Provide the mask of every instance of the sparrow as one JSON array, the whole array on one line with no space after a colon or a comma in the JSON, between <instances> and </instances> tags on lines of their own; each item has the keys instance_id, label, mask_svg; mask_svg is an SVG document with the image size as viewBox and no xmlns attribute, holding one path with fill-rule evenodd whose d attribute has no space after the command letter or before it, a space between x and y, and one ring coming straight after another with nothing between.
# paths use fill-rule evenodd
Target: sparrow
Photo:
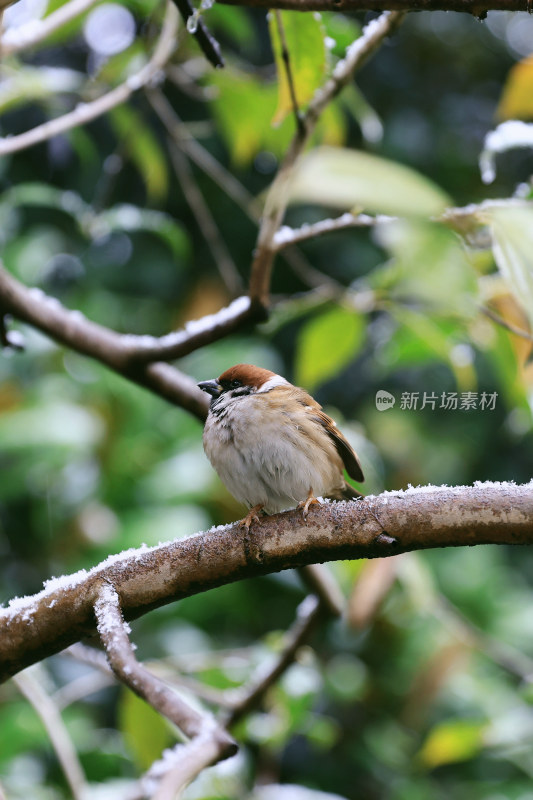
<instances>
[{"instance_id":1,"label":"sparrow","mask_svg":"<svg viewBox=\"0 0 533 800\"><path fill-rule=\"evenodd\" d=\"M270 514L298 506L306 518L310 505L321 502L316 497L338 500L362 497L344 478L343 469L359 483L364 480L360 461L349 443L320 405L303 389L295 386L274 372L250 364L239 364L228 369L218 378L198 383L199 388L211 396L210 407L203 433L204 450L212 465L231 494L251 510L240 524L248 529L261 511Z\"/></svg>"}]
</instances>

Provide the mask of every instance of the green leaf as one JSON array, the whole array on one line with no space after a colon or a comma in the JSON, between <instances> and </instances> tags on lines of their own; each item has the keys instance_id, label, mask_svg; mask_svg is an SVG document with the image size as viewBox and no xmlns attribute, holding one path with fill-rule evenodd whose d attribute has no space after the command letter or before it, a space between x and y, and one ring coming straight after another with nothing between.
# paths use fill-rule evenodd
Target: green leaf
<instances>
[{"instance_id":1,"label":"green leaf","mask_svg":"<svg viewBox=\"0 0 533 800\"><path fill-rule=\"evenodd\" d=\"M223 32L226 36L234 40L241 48L257 46L256 41L256 33L251 18L248 13L246 8L232 7L230 8L219 3L215 3L209 10L209 28L214 30Z\"/></svg>"},{"instance_id":2,"label":"green leaf","mask_svg":"<svg viewBox=\"0 0 533 800\"><path fill-rule=\"evenodd\" d=\"M431 769L442 765L471 759L479 753L483 746L483 734L486 726L483 722L467 720L453 720L443 722L435 727L430 733L418 755L419 760L427 767Z\"/></svg>"},{"instance_id":3,"label":"green leaf","mask_svg":"<svg viewBox=\"0 0 533 800\"><path fill-rule=\"evenodd\" d=\"M249 164L260 150L268 149L275 155L280 156L289 144L293 129L292 120L285 123L274 132L271 126L271 122L276 106L277 89L274 84L268 85L241 71L228 67L222 71L218 70L212 74L211 81L218 89L218 96L214 103L214 109L220 129L228 147L234 164L241 167Z\"/></svg>"},{"instance_id":4,"label":"green leaf","mask_svg":"<svg viewBox=\"0 0 533 800\"><path fill-rule=\"evenodd\" d=\"M459 313L469 318L477 313L477 282L475 273L458 236L443 225L418 219L408 219L377 226L375 235L378 243L394 257L381 268L374 270L370 277L372 288L386 292L388 297L410 302L418 301L439 313Z\"/></svg>"},{"instance_id":5,"label":"green leaf","mask_svg":"<svg viewBox=\"0 0 533 800\"><path fill-rule=\"evenodd\" d=\"M140 115L129 105L125 104L115 108L110 114L111 123L126 154L133 162L139 171L146 185L148 200L150 204L164 200L168 192L168 172L166 159L156 137Z\"/></svg>"},{"instance_id":6,"label":"green leaf","mask_svg":"<svg viewBox=\"0 0 533 800\"><path fill-rule=\"evenodd\" d=\"M493 252L495 260L500 272L517 300L523 306L533 326L533 205L520 207L506 206L491 208L487 213L491 225L493 241Z\"/></svg>"},{"instance_id":7,"label":"green leaf","mask_svg":"<svg viewBox=\"0 0 533 800\"><path fill-rule=\"evenodd\" d=\"M303 386L310 391L334 376L355 357L364 339L364 320L362 316L353 311L341 308L334 308L315 317L304 327L299 336L297 345L296 366L297 383Z\"/></svg>"},{"instance_id":8,"label":"green leaf","mask_svg":"<svg viewBox=\"0 0 533 800\"><path fill-rule=\"evenodd\" d=\"M354 19L336 11L329 11L327 12L322 12L322 19L325 26L327 37L335 43L331 50L332 54L339 57L343 57L348 46L360 36L361 32L361 27L358 22Z\"/></svg>"},{"instance_id":9,"label":"green leaf","mask_svg":"<svg viewBox=\"0 0 533 800\"><path fill-rule=\"evenodd\" d=\"M317 88L322 84L326 69L325 31L319 14L303 13L295 11L281 11L269 13L269 29L278 77L279 92L277 109L272 122L276 126L289 114L293 113L293 105L285 60L283 56L283 37L286 46L298 110L304 109L312 98ZM281 20L282 31L281 35L277 19Z\"/></svg>"},{"instance_id":10,"label":"green leaf","mask_svg":"<svg viewBox=\"0 0 533 800\"><path fill-rule=\"evenodd\" d=\"M455 346L461 343L459 339L454 339L453 333L457 332L457 325L445 320L433 319L425 313L421 313L395 305L391 310L391 315L403 326L398 334L385 345L383 355L385 361L397 368L407 364L417 364L434 361L444 361L448 364L454 375L458 388L462 391L473 390L476 385L476 373L472 363L457 364L453 356L453 350Z\"/></svg>"},{"instance_id":11,"label":"green leaf","mask_svg":"<svg viewBox=\"0 0 533 800\"><path fill-rule=\"evenodd\" d=\"M162 752L171 742L173 738L169 729L169 725L162 716L143 700L129 690L125 690L121 693L118 710L119 727L129 748L135 759L140 770L146 770L154 761L160 757Z\"/></svg>"},{"instance_id":12,"label":"green leaf","mask_svg":"<svg viewBox=\"0 0 533 800\"><path fill-rule=\"evenodd\" d=\"M424 176L401 164L363 152L341 148L321 147L310 152L298 163L290 188L290 201L319 204L342 209L366 210L371 212L402 216L421 216L426 217L440 214L452 202L447 194Z\"/></svg>"}]
</instances>

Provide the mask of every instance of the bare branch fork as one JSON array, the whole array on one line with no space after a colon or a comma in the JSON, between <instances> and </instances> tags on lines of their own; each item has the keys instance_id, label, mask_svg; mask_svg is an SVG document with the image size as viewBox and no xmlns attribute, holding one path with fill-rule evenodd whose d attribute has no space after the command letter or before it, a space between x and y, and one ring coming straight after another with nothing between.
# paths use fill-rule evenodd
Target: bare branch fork
<instances>
[{"instance_id":1,"label":"bare branch fork","mask_svg":"<svg viewBox=\"0 0 533 800\"><path fill-rule=\"evenodd\" d=\"M152 548L142 548L113 556L91 570L48 582L38 595L14 600L8 608L0 610L0 680L4 680L30 664L65 648L94 631L94 605L100 594L102 581L112 584L120 599L121 609L126 619L134 619L161 605L238 580L310 564L332 560L381 557L417 549L482 544L533 544L533 482L526 485L479 483L472 487L427 487L383 494L348 503L326 503L312 510L305 522L297 509L272 516L253 526L248 536L235 524Z\"/></svg>"},{"instance_id":2,"label":"bare branch fork","mask_svg":"<svg viewBox=\"0 0 533 800\"><path fill-rule=\"evenodd\" d=\"M178 726L194 745L194 752L202 755L198 763L194 763L195 770L190 773L191 765L187 763L190 759L180 759L190 770L184 778L185 783L202 769L217 761L235 754L238 746L225 730L217 724L213 718L197 711L188 704L170 687L143 667L135 657L133 648L128 637L128 628L123 619L119 595L113 586L104 580L96 588L96 598L94 608L98 632L104 645L108 661L117 678L128 686L139 696Z\"/></svg>"}]
</instances>

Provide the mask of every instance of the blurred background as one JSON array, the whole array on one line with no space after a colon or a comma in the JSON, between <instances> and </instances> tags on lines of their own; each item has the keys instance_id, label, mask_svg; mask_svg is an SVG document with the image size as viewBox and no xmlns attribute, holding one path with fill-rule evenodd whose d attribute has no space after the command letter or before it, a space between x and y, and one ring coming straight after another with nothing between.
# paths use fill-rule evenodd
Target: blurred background
<instances>
[{"instance_id":1,"label":"blurred background","mask_svg":"<svg viewBox=\"0 0 533 800\"><path fill-rule=\"evenodd\" d=\"M531 800L533 772L533 621L530 585L533 557L529 548L478 547L417 553L378 562L340 562L329 565L349 601L346 619L323 626L258 710L245 718L235 733L244 745L238 757L207 772L188 789L187 798L307 800L336 796L350 800ZM161 335L223 306L246 287L257 228L254 218L294 128L291 116L272 126L279 100L276 73L265 12L216 5L204 15L227 60L226 69L214 71L182 25L178 49L161 80L90 124L0 160L0 240L4 266L25 284L39 287L89 318L120 331ZM415 485L531 480L533 458L531 345L479 311L487 303L506 322L528 331L528 308L518 301L481 236L466 244L449 228L417 216L394 226L339 232L303 243L295 258L278 257L273 278L273 312L268 322L193 353L176 365L197 380L210 379L237 362L256 363L306 387L336 420L361 455L368 494ZM203 454L199 421L72 351L15 322L25 338L25 353L4 350L0 362L0 601L38 591L46 578L93 565L121 549L168 540L240 518L244 512L223 487ZM371 187L370 210L401 214L401 197L417 177L454 207L512 195L530 197L533 152L523 148L498 155L496 181L483 184L478 163L485 135L503 119L533 117L533 17L494 11L482 22L458 13L413 13L322 118L313 143L356 149L411 169L389 190L386 160ZM152 0L98 4L34 48L5 56L0 79L1 136L20 133L97 96L138 72L154 48L163 8ZM305 592L295 573L286 572L217 589L152 613L132 625L139 655L222 693L243 683L257 665L273 658ZM72 659L55 657L38 669L57 701L95 795L114 798L176 738L168 724L124 689L100 684L66 695L64 686L91 673ZM45 732L33 709L10 683L0 687L0 779L8 797L50 800L70 796ZM370 16L323 14L317 24L326 36L326 72ZM338 213L320 205L307 184L288 211L287 223L296 227ZM4 12L4 34L56 9L57 0L26 0ZM383 412L375 403L380 389L394 396L395 406ZM533 230L520 230L527 262ZM284 794L277 784L300 784L302 794ZM441 407L455 392L459 407ZM476 407L459 408L466 392Z\"/></svg>"}]
</instances>

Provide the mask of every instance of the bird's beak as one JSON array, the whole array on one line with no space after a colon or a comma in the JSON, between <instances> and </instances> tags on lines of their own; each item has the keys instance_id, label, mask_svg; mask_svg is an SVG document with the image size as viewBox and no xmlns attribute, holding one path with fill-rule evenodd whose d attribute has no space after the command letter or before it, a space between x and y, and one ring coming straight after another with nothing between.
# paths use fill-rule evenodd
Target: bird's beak
<instances>
[{"instance_id":1,"label":"bird's beak","mask_svg":"<svg viewBox=\"0 0 533 800\"><path fill-rule=\"evenodd\" d=\"M210 395L214 398L218 398L222 391L222 387L216 379L204 381L197 384L200 389Z\"/></svg>"}]
</instances>

